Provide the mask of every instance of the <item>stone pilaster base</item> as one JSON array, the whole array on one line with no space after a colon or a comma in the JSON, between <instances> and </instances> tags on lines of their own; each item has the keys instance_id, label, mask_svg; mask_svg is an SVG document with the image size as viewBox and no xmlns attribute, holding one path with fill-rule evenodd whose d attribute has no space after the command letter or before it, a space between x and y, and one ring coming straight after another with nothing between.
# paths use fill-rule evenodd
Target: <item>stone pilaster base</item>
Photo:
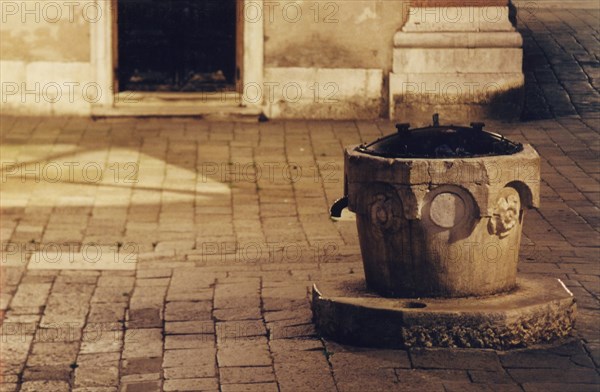
<instances>
[{"instance_id":1,"label":"stone pilaster base","mask_svg":"<svg viewBox=\"0 0 600 392\"><path fill-rule=\"evenodd\" d=\"M524 78L522 70L522 38L510 22L508 6L478 6L452 7L429 6L411 7L406 25L394 35L393 70L389 77L390 95L390 118L417 125L429 125L432 113L438 112L446 123L465 123L488 118L492 119L513 120L519 117L522 108Z\"/></svg>"}]
</instances>

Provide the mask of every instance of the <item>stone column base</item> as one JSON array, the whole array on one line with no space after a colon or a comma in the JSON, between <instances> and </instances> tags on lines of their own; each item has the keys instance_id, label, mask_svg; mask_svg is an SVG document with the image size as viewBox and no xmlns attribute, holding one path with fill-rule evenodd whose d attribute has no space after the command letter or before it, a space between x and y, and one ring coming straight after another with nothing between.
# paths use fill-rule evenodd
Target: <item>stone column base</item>
<instances>
[{"instance_id":1,"label":"stone column base","mask_svg":"<svg viewBox=\"0 0 600 392\"><path fill-rule=\"evenodd\" d=\"M442 7L412 8L406 25L394 35L393 70L389 76L389 118L410 123L415 126L429 124L433 113L439 113L446 123L465 123L487 119L512 120L518 119L522 110L524 78L522 70L522 38L509 21L509 7L478 7ZM455 22L448 22L449 15L454 15ZM487 15L496 15L494 24Z\"/></svg>"}]
</instances>

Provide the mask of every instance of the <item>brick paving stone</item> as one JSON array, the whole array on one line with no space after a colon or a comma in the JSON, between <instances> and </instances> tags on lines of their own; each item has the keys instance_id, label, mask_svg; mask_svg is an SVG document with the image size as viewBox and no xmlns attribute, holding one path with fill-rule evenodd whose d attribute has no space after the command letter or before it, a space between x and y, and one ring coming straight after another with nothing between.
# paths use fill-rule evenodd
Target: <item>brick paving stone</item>
<instances>
[{"instance_id":1,"label":"brick paving stone","mask_svg":"<svg viewBox=\"0 0 600 392\"><path fill-rule=\"evenodd\" d=\"M335 368L338 366L344 367L350 365L367 361L370 363L370 367L377 368L410 369L411 365L408 352L404 350L391 350L373 349L359 348L341 345L330 342L327 342L326 350L330 357L330 361Z\"/></svg>"},{"instance_id":2,"label":"brick paving stone","mask_svg":"<svg viewBox=\"0 0 600 392\"><path fill-rule=\"evenodd\" d=\"M214 347L216 339L214 335L210 334L185 334L181 335L169 335L165 336L165 349L180 349L203 348Z\"/></svg>"},{"instance_id":3,"label":"brick paving stone","mask_svg":"<svg viewBox=\"0 0 600 392\"><path fill-rule=\"evenodd\" d=\"M299 323L295 320L283 320L270 323L267 324L270 339L283 339L294 338L313 337L318 336L314 325L311 321L303 323Z\"/></svg>"},{"instance_id":4,"label":"brick paving stone","mask_svg":"<svg viewBox=\"0 0 600 392\"><path fill-rule=\"evenodd\" d=\"M598 392L598 384L567 383L553 383L541 382L539 383L524 383L522 386L525 392Z\"/></svg>"},{"instance_id":5,"label":"brick paving stone","mask_svg":"<svg viewBox=\"0 0 600 392\"><path fill-rule=\"evenodd\" d=\"M165 380L163 387L163 391L167 392L168 391L219 391L218 380L214 378L191 378L193 379L169 380Z\"/></svg>"},{"instance_id":6,"label":"brick paving stone","mask_svg":"<svg viewBox=\"0 0 600 392\"><path fill-rule=\"evenodd\" d=\"M75 370L74 382L76 387L94 387L117 386L119 381L119 367L120 353L114 352L112 353L105 353L83 354L77 358L77 366Z\"/></svg>"},{"instance_id":7,"label":"brick paving stone","mask_svg":"<svg viewBox=\"0 0 600 392\"><path fill-rule=\"evenodd\" d=\"M250 366L270 366L272 362L267 343L267 339L263 337L254 337L250 338L245 338L229 339L219 343L217 355L219 367Z\"/></svg>"},{"instance_id":8,"label":"brick paving stone","mask_svg":"<svg viewBox=\"0 0 600 392\"><path fill-rule=\"evenodd\" d=\"M466 349L415 349L410 351L411 362L415 368L436 369L466 369L491 370L493 371L501 369L501 364L496 353L490 350L479 350L475 351Z\"/></svg>"},{"instance_id":9,"label":"brick paving stone","mask_svg":"<svg viewBox=\"0 0 600 392\"><path fill-rule=\"evenodd\" d=\"M444 382L443 384L445 392L513 392L521 392L522 390L520 386L516 384L476 384L461 382Z\"/></svg>"},{"instance_id":10,"label":"brick paving stone","mask_svg":"<svg viewBox=\"0 0 600 392\"><path fill-rule=\"evenodd\" d=\"M127 315L127 327L132 329L139 328L158 328L162 327L163 323L162 314L162 309L153 307L142 307L140 308L133 308L128 310Z\"/></svg>"},{"instance_id":11,"label":"brick paving stone","mask_svg":"<svg viewBox=\"0 0 600 392\"><path fill-rule=\"evenodd\" d=\"M161 392L161 381L142 381L144 382L128 383L123 385L121 389L124 392Z\"/></svg>"},{"instance_id":12,"label":"brick paving stone","mask_svg":"<svg viewBox=\"0 0 600 392\"><path fill-rule=\"evenodd\" d=\"M31 352L27 360L27 365L31 367L40 366L45 366L61 364L62 365L69 365L75 361L79 347L79 342L70 342L66 343L62 342L58 343L34 342Z\"/></svg>"},{"instance_id":13,"label":"brick paving stone","mask_svg":"<svg viewBox=\"0 0 600 392\"><path fill-rule=\"evenodd\" d=\"M50 283L27 283L19 285L19 286L11 302L11 307L19 307L23 306L30 307L39 307L44 306L51 287Z\"/></svg>"},{"instance_id":14,"label":"brick paving stone","mask_svg":"<svg viewBox=\"0 0 600 392\"><path fill-rule=\"evenodd\" d=\"M211 320L212 303L209 301L201 301L197 302L183 301L181 302L168 302L166 305L165 316L165 320L170 321L207 320Z\"/></svg>"},{"instance_id":15,"label":"brick paving stone","mask_svg":"<svg viewBox=\"0 0 600 392\"><path fill-rule=\"evenodd\" d=\"M125 314L126 304L122 303L113 303L109 304L105 303L91 305L87 318L87 323L117 323L122 322L125 318Z\"/></svg>"},{"instance_id":16,"label":"brick paving stone","mask_svg":"<svg viewBox=\"0 0 600 392\"><path fill-rule=\"evenodd\" d=\"M268 383L276 381L273 369L271 366L260 366L258 367L223 367L219 369L220 379L220 384L243 384Z\"/></svg>"},{"instance_id":17,"label":"brick paving stone","mask_svg":"<svg viewBox=\"0 0 600 392\"><path fill-rule=\"evenodd\" d=\"M279 392L280 390L276 383L253 383L251 384L226 384L221 386L221 392Z\"/></svg>"},{"instance_id":18,"label":"brick paving stone","mask_svg":"<svg viewBox=\"0 0 600 392\"><path fill-rule=\"evenodd\" d=\"M3 340L0 348L2 356L2 371L6 374L18 374L23 368L33 340L33 336L29 336L21 334L16 334L18 335L3 336Z\"/></svg>"},{"instance_id":19,"label":"brick paving stone","mask_svg":"<svg viewBox=\"0 0 600 392\"><path fill-rule=\"evenodd\" d=\"M208 377L212 377L216 376L215 371L210 368L200 367L184 366L179 367L175 367L165 368L163 373L165 380L176 380L197 378Z\"/></svg>"},{"instance_id":20,"label":"brick paving stone","mask_svg":"<svg viewBox=\"0 0 600 392\"><path fill-rule=\"evenodd\" d=\"M140 374L122 375L120 378L120 385L131 384L142 383L147 382L160 381L162 376L160 372L155 373L146 373Z\"/></svg>"},{"instance_id":21,"label":"brick paving stone","mask_svg":"<svg viewBox=\"0 0 600 392\"><path fill-rule=\"evenodd\" d=\"M51 365L53 366L26 367L23 373L22 379L24 382L29 381L64 381L66 382L70 380L72 375L72 370L70 366L57 366Z\"/></svg>"},{"instance_id":22,"label":"brick paving stone","mask_svg":"<svg viewBox=\"0 0 600 392\"><path fill-rule=\"evenodd\" d=\"M509 369L507 370L511 377L517 382L522 384L525 383L573 383L596 384L600 383L600 377L595 369L575 368L569 368L567 369L561 369L561 371L556 371L556 369Z\"/></svg>"},{"instance_id":23,"label":"brick paving stone","mask_svg":"<svg viewBox=\"0 0 600 392\"><path fill-rule=\"evenodd\" d=\"M157 357L162 355L162 329L130 329L125 332L124 343L123 358L129 359L130 358L140 358Z\"/></svg>"},{"instance_id":24,"label":"brick paving stone","mask_svg":"<svg viewBox=\"0 0 600 392\"><path fill-rule=\"evenodd\" d=\"M196 119L113 119L2 117L3 159L20 160L45 159L52 153L65 153L68 160L92 159L101 163L136 161L140 164L139 181L131 186L107 187L105 183L76 188L67 183L4 183L2 197L15 202L16 208L3 208L0 233L3 243L46 245L48 240L68 240L78 247L88 242L134 244L139 257L134 270L55 270L27 269L20 257L2 258L0 308L4 313L2 351L4 381L1 390L68 390L92 392L184 390L258 391L353 390L450 391L597 391L600 356L598 238L600 218L599 117L598 11L557 4L549 9L540 1L531 13L520 11L518 28L524 36L525 108L521 124L492 123L489 127L519 141L532 143L542 156L542 208L529 212L525 222L519 271L561 278L578 299L577 337L560 346L497 353L483 350L394 350L356 349L316 338L308 294L313 280L336 278L362 269L354 221L330 222L326 210L343 189L343 145L369 141L392 131L390 121L272 121L258 124L214 123ZM304 170L302 178L293 183L282 178L240 179L202 178L202 162L238 163L294 162ZM291 262L277 253L265 262L252 261L239 250L250 244L274 244L277 249L292 245L302 250L302 258ZM321 254L323 244L335 244L335 254ZM112 358L97 370L94 359ZM79 149L85 150L86 158L68 155ZM322 177L303 175L318 167ZM73 371L71 360L82 364Z\"/></svg>"},{"instance_id":25,"label":"brick paving stone","mask_svg":"<svg viewBox=\"0 0 600 392\"><path fill-rule=\"evenodd\" d=\"M211 377L216 376L216 348L213 347L209 348L180 349L172 350L166 350L164 353L162 368L182 368L191 367L204 374L198 377ZM178 378L176 377L168 377L171 378Z\"/></svg>"},{"instance_id":26,"label":"brick paving stone","mask_svg":"<svg viewBox=\"0 0 600 392\"><path fill-rule=\"evenodd\" d=\"M37 392L41 391L48 392L68 392L71 390L68 382L60 381L30 381L22 384L20 391L27 392Z\"/></svg>"},{"instance_id":27,"label":"brick paving stone","mask_svg":"<svg viewBox=\"0 0 600 392\"><path fill-rule=\"evenodd\" d=\"M158 373L161 371L162 357L157 357L155 358L135 358L124 360L122 364L121 375L141 374Z\"/></svg>"},{"instance_id":28,"label":"brick paving stone","mask_svg":"<svg viewBox=\"0 0 600 392\"><path fill-rule=\"evenodd\" d=\"M129 288L117 286L105 286L101 287L97 287L92 298L91 303L103 303L128 302L131 290Z\"/></svg>"},{"instance_id":29,"label":"brick paving stone","mask_svg":"<svg viewBox=\"0 0 600 392\"><path fill-rule=\"evenodd\" d=\"M100 323L101 324L87 324L83 331L83 336L79 352L83 354L99 353L118 352L122 351L123 345L123 333L120 325Z\"/></svg>"},{"instance_id":30,"label":"brick paving stone","mask_svg":"<svg viewBox=\"0 0 600 392\"><path fill-rule=\"evenodd\" d=\"M216 326L218 341L221 342L225 342L228 340L235 340L241 338L262 336L266 336L267 334L265 326L262 320L245 320L243 321L234 321L218 322Z\"/></svg>"},{"instance_id":31,"label":"brick paving stone","mask_svg":"<svg viewBox=\"0 0 600 392\"><path fill-rule=\"evenodd\" d=\"M508 374L504 369L497 371L475 370L469 370L468 372L469 376L473 383L494 384L507 384L514 383L514 381Z\"/></svg>"},{"instance_id":32,"label":"brick paving stone","mask_svg":"<svg viewBox=\"0 0 600 392\"><path fill-rule=\"evenodd\" d=\"M215 333L215 325L213 321L178 321L174 322L165 322L165 335L174 335L181 334L185 335L194 334L207 334L211 335Z\"/></svg>"},{"instance_id":33,"label":"brick paving stone","mask_svg":"<svg viewBox=\"0 0 600 392\"><path fill-rule=\"evenodd\" d=\"M238 308L216 309L214 310L213 315L217 321L229 321L252 320L260 320L262 316L261 311L259 307L236 307Z\"/></svg>"},{"instance_id":34,"label":"brick paving stone","mask_svg":"<svg viewBox=\"0 0 600 392\"><path fill-rule=\"evenodd\" d=\"M335 384L329 363L326 357L324 348L319 340L282 339L273 341L270 344L273 355L275 372L281 391L310 390L316 389L326 391L335 390Z\"/></svg>"},{"instance_id":35,"label":"brick paving stone","mask_svg":"<svg viewBox=\"0 0 600 392\"><path fill-rule=\"evenodd\" d=\"M564 369L572 366L568 356L562 356L550 353L551 352L531 351L524 351L522 352L510 352L499 356L503 367L508 368L547 368Z\"/></svg>"}]
</instances>

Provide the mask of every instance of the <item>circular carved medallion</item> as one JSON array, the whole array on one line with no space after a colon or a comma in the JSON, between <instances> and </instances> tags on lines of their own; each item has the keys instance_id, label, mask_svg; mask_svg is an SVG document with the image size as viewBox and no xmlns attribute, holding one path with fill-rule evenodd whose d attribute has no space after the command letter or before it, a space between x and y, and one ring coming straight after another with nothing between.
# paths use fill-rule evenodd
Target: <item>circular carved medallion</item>
<instances>
[{"instance_id":1,"label":"circular carved medallion","mask_svg":"<svg viewBox=\"0 0 600 392\"><path fill-rule=\"evenodd\" d=\"M463 220L466 212L466 207L464 202L461 197L456 194L448 192L444 192L436 195L431 203L430 212L430 217L434 224L443 228L451 228L453 227Z\"/></svg>"}]
</instances>

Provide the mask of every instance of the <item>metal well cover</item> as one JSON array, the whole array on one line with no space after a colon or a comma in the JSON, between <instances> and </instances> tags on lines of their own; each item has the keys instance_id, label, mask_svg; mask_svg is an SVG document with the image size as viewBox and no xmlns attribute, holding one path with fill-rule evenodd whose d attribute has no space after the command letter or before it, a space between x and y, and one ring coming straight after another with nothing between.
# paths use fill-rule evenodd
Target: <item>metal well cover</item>
<instances>
[{"instance_id":1,"label":"metal well cover","mask_svg":"<svg viewBox=\"0 0 600 392\"><path fill-rule=\"evenodd\" d=\"M409 124L397 124L397 133L385 136L367 144L357 147L358 151L372 155L390 158L439 158L476 157L500 155L510 155L523 150L522 144L511 141L501 135L483 130L484 123L471 123L471 127L450 125L440 125L435 114L434 123L430 126L411 130Z\"/></svg>"}]
</instances>

